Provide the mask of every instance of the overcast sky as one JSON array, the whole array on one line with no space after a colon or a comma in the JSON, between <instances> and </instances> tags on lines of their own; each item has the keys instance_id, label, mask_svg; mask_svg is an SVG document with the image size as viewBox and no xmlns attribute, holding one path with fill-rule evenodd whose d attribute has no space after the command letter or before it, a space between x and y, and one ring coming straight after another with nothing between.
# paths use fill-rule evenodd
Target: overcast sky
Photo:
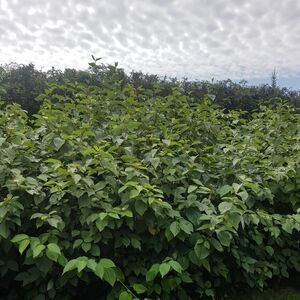
<instances>
[{"instance_id":1,"label":"overcast sky","mask_svg":"<svg viewBox=\"0 0 300 300\"><path fill-rule=\"evenodd\" d=\"M268 81L272 70L276 67L281 83L289 87L300 88L300 0L108 0L0 0L0 64L13 61L21 63L33 62L39 67L48 68L52 66L63 68L67 67L86 68L92 54L102 57L109 63L116 61L127 70L134 70L180 77L185 76L198 79L223 79L227 78L238 79L248 79L252 82Z\"/></svg>"}]
</instances>

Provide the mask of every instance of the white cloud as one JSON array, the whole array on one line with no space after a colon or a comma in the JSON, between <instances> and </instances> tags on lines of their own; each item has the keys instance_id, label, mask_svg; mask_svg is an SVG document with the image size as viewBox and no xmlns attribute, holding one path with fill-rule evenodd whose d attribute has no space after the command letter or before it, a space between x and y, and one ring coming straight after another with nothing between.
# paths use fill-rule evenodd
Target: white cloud
<instances>
[{"instance_id":1,"label":"white cloud","mask_svg":"<svg viewBox=\"0 0 300 300\"><path fill-rule=\"evenodd\" d=\"M54 0L0 0L0 63L14 61L26 63L31 62L47 68L54 66L62 68L69 67L86 68L92 54L103 57L106 62L119 61L121 66L128 70L133 69L147 72L208 79L212 77L220 78L267 77L275 66L282 76L296 76L300 71L300 25L299 21L300 7L300 0L213 0L162 0L70 0L66 1Z\"/></svg>"}]
</instances>

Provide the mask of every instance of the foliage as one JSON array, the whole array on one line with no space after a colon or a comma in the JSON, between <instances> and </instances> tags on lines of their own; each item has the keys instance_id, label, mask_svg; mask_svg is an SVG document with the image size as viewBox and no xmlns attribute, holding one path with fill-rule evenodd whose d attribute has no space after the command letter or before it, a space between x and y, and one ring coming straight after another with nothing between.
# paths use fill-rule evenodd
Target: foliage
<instances>
[{"instance_id":1,"label":"foliage","mask_svg":"<svg viewBox=\"0 0 300 300\"><path fill-rule=\"evenodd\" d=\"M283 289L267 290L264 292L253 292L245 293L245 292L241 295L232 298L232 300L239 300L237 299L244 300L271 300L269 299L276 300L300 300L300 295L299 291L290 288L288 289L287 288Z\"/></svg>"},{"instance_id":2,"label":"foliage","mask_svg":"<svg viewBox=\"0 0 300 300\"><path fill-rule=\"evenodd\" d=\"M244 110L251 111L258 109L261 104L277 104L280 100L284 100L295 106L299 106L296 98L300 96L299 91L295 91L278 87L276 82L277 78L277 74L275 70L272 74L271 79L271 85L267 84L256 86L249 86L245 80L237 83L229 79L221 81L190 81L186 79L178 80L176 78L160 77L156 75L133 71L128 74L116 63L113 65L108 65L101 62L101 58L96 58L92 56L93 60L89 65L89 70L79 70L67 68L64 71L53 68L45 72L36 69L33 64L25 65L20 65L13 63L0 68L0 99L10 102L14 102L19 104L31 114L36 113L39 109L41 103L35 100L50 84L80 83L98 87L107 88L111 85L120 85L124 88L126 84L130 84L134 87L137 97L145 95L165 97L171 94L173 88L180 89L185 96L192 97L200 103L207 94L212 94L215 103L226 109Z\"/></svg>"},{"instance_id":3,"label":"foliage","mask_svg":"<svg viewBox=\"0 0 300 300\"><path fill-rule=\"evenodd\" d=\"M39 106L34 100L39 94L43 92L46 87L46 77L45 73L36 70L33 64L26 65L10 64L4 67L4 72L1 77L5 90L5 97L2 96L6 101L11 102L15 102L19 104L26 110L31 113L37 112ZM0 87L1 90L1 84Z\"/></svg>"},{"instance_id":4,"label":"foliage","mask_svg":"<svg viewBox=\"0 0 300 300\"><path fill-rule=\"evenodd\" d=\"M201 102L185 95L176 87L165 97L150 94L142 90L138 93L132 85L120 82L99 87L68 82L62 85L52 84L39 98L42 104L40 111L30 118L17 104L3 104L0 113L0 180L1 184L0 217L0 292L5 299L96 299L195 299L206 296L225 295L227 290L240 285L263 289L271 278L289 277L290 272L300 272L299 234L300 228L300 123L290 107L282 103L271 109L264 106L250 116L238 111L225 112L212 103L208 96Z\"/></svg>"},{"instance_id":5,"label":"foliage","mask_svg":"<svg viewBox=\"0 0 300 300\"><path fill-rule=\"evenodd\" d=\"M5 74L5 70L1 67L0 68L0 100L5 98L6 94L6 87L4 83Z\"/></svg>"}]
</instances>

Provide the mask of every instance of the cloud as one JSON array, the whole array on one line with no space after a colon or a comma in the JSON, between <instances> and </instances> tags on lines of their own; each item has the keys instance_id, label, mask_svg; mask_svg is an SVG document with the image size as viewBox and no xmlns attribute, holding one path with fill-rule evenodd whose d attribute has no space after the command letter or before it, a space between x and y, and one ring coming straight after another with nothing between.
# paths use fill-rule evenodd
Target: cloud
<instances>
[{"instance_id":1,"label":"cloud","mask_svg":"<svg viewBox=\"0 0 300 300\"><path fill-rule=\"evenodd\" d=\"M300 73L300 26L299 22L300 8L300 0L244 0L187 0L183 1L175 0L69 0L65 1L55 0L0 0L0 63L15 61L24 63L33 62L38 66L48 68L52 66L62 68L67 67L86 68L92 54L103 57L105 61L110 63L117 61L127 70L133 69L154 73L205 79L216 78L262 78L268 76L275 66L281 76L295 76Z\"/></svg>"}]
</instances>

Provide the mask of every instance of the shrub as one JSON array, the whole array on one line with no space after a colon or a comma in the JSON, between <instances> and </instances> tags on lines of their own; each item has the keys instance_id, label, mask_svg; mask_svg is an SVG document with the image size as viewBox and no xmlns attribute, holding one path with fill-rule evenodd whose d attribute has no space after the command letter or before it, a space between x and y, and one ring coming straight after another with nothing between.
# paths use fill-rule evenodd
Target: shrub
<instances>
[{"instance_id":1,"label":"shrub","mask_svg":"<svg viewBox=\"0 0 300 300\"><path fill-rule=\"evenodd\" d=\"M138 100L135 89L128 84L124 89L112 84L104 89L72 83L53 85L39 98L43 103L41 109L31 120L17 104L3 105L0 115L1 192L0 213L0 292L5 299L83 299L194 299L204 296L224 295L226 289L243 285L262 289L271 278L289 277L290 272L300 272L299 234L300 226L299 194L300 180L300 122L290 108L283 103L272 109L263 106L249 117L242 112L226 112L205 100L203 104L183 95L176 88L166 97L153 97L145 95L142 102Z\"/></svg>"}]
</instances>

